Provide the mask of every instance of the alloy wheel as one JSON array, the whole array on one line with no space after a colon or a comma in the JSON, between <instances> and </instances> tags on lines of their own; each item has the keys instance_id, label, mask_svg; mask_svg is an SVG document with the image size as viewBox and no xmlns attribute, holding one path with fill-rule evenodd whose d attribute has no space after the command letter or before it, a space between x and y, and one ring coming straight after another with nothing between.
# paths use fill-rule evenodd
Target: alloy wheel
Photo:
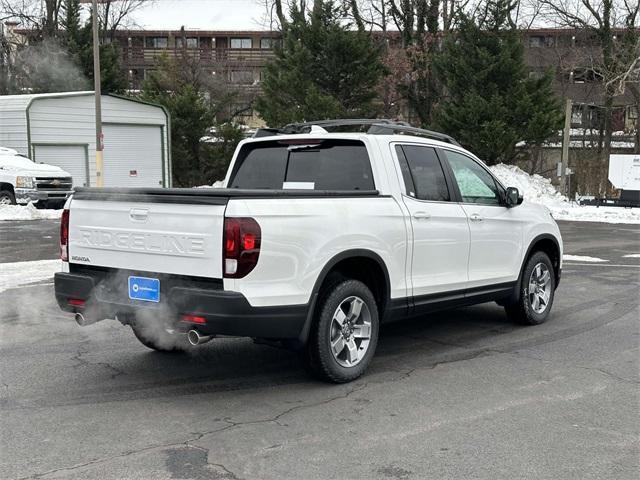
<instances>
[{"instance_id":1,"label":"alloy wheel","mask_svg":"<svg viewBox=\"0 0 640 480\"><path fill-rule=\"evenodd\" d=\"M539 262L533 269L529 281L529 287L528 294L529 302L534 312L541 314L547 309L551 295L551 275L549 269L546 264Z\"/></svg>"},{"instance_id":2,"label":"alloy wheel","mask_svg":"<svg viewBox=\"0 0 640 480\"><path fill-rule=\"evenodd\" d=\"M367 305L360 297L350 296L341 302L334 314L331 322L330 343L331 352L335 359L341 366L349 368L358 364L365 356L368 350L371 338L371 314Z\"/></svg>"}]
</instances>

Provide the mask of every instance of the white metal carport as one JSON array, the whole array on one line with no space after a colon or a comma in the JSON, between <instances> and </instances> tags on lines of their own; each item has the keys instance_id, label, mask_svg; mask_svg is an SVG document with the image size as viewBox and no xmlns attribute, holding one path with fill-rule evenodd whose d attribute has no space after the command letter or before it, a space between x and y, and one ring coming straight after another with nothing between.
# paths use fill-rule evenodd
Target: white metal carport
<instances>
[{"instance_id":1,"label":"white metal carport","mask_svg":"<svg viewBox=\"0 0 640 480\"><path fill-rule=\"evenodd\" d=\"M60 166L74 177L74 186L96 186L95 149L95 108L93 92L68 92L47 94L0 96L0 146L12 148L36 161ZM137 100L113 95L102 95L102 113L104 140L104 187L171 187L170 120L167 111L162 107Z\"/></svg>"}]
</instances>

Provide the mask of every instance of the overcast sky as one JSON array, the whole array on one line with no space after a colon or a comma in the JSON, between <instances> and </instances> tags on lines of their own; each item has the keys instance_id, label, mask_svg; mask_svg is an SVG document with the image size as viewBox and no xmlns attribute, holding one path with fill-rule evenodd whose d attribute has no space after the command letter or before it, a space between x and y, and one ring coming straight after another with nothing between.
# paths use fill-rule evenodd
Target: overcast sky
<instances>
[{"instance_id":1,"label":"overcast sky","mask_svg":"<svg viewBox=\"0 0 640 480\"><path fill-rule=\"evenodd\" d=\"M177 30L183 25L186 29L213 30L262 30L269 27L269 22L263 0L156 0L136 11L133 15L133 20L138 28L151 29Z\"/></svg>"}]
</instances>

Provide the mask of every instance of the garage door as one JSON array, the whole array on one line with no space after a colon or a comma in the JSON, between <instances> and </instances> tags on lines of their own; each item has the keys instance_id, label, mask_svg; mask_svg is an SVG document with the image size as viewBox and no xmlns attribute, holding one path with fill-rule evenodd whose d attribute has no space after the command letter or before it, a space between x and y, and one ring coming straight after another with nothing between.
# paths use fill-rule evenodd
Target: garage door
<instances>
[{"instance_id":1,"label":"garage door","mask_svg":"<svg viewBox=\"0 0 640 480\"><path fill-rule=\"evenodd\" d=\"M85 147L81 145L72 145L68 146L60 145L36 145L34 147L34 161L57 166L68 172L73 178L73 186L78 187L87 186L87 152Z\"/></svg>"},{"instance_id":2,"label":"garage door","mask_svg":"<svg viewBox=\"0 0 640 480\"><path fill-rule=\"evenodd\" d=\"M162 131L160 126L118 125L105 125L103 129L104 137L104 187L162 187L162 166L163 162L162 141Z\"/></svg>"}]
</instances>

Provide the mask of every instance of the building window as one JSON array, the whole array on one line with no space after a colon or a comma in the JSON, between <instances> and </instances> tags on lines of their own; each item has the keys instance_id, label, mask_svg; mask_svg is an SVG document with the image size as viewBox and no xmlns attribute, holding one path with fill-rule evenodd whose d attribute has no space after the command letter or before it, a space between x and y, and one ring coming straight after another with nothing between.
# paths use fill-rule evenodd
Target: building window
<instances>
[{"instance_id":1,"label":"building window","mask_svg":"<svg viewBox=\"0 0 640 480\"><path fill-rule=\"evenodd\" d=\"M634 106L628 106L628 118L632 120L634 120L638 118L638 107Z\"/></svg>"},{"instance_id":2,"label":"building window","mask_svg":"<svg viewBox=\"0 0 640 480\"><path fill-rule=\"evenodd\" d=\"M231 48L234 49L251 49L252 47L252 39L250 38L231 38Z\"/></svg>"},{"instance_id":3,"label":"building window","mask_svg":"<svg viewBox=\"0 0 640 480\"><path fill-rule=\"evenodd\" d=\"M277 41L277 39L271 38L261 38L260 41L260 48L263 49L267 49L271 50L275 48Z\"/></svg>"},{"instance_id":4,"label":"building window","mask_svg":"<svg viewBox=\"0 0 640 480\"><path fill-rule=\"evenodd\" d=\"M580 84L585 83L591 83L598 82L602 80L602 75L590 68L578 68L573 71L571 77L572 83Z\"/></svg>"},{"instance_id":5,"label":"building window","mask_svg":"<svg viewBox=\"0 0 640 480\"><path fill-rule=\"evenodd\" d=\"M594 106L589 106L586 113L587 121L585 128L594 129L598 129L601 125L601 121L602 117L598 108Z\"/></svg>"},{"instance_id":6,"label":"building window","mask_svg":"<svg viewBox=\"0 0 640 480\"><path fill-rule=\"evenodd\" d=\"M166 49L168 46L168 37L146 37L145 40L145 47L148 48L162 48Z\"/></svg>"},{"instance_id":7,"label":"building window","mask_svg":"<svg viewBox=\"0 0 640 480\"><path fill-rule=\"evenodd\" d=\"M545 37L541 36L530 36L529 39L529 47L535 48L538 47L544 47Z\"/></svg>"},{"instance_id":8,"label":"building window","mask_svg":"<svg viewBox=\"0 0 640 480\"><path fill-rule=\"evenodd\" d=\"M254 81L253 71L249 70L233 70L231 72L230 79L232 83L241 84L252 84Z\"/></svg>"},{"instance_id":9,"label":"building window","mask_svg":"<svg viewBox=\"0 0 640 480\"><path fill-rule=\"evenodd\" d=\"M537 80L542 78L544 75L544 71L534 69L528 72L528 77L531 79Z\"/></svg>"},{"instance_id":10,"label":"building window","mask_svg":"<svg viewBox=\"0 0 640 480\"><path fill-rule=\"evenodd\" d=\"M583 110L583 106L581 105L573 105L572 108L571 118L571 122L572 126L581 126L582 124Z\"/></svg>"},{"instance_id":11,"label":"building window","mask_svg":"<svg viewBox=\"0 0 640 480\"><path fill-rule=\"evenodd\" d=\"M186 48L189 49L197 49L199 46L198 38L194 37L187 37L186 39ZM184 39L181 37L177 37L176 40L176 48L183 48L183 43Z\"/></svg>"}]
</instances>

